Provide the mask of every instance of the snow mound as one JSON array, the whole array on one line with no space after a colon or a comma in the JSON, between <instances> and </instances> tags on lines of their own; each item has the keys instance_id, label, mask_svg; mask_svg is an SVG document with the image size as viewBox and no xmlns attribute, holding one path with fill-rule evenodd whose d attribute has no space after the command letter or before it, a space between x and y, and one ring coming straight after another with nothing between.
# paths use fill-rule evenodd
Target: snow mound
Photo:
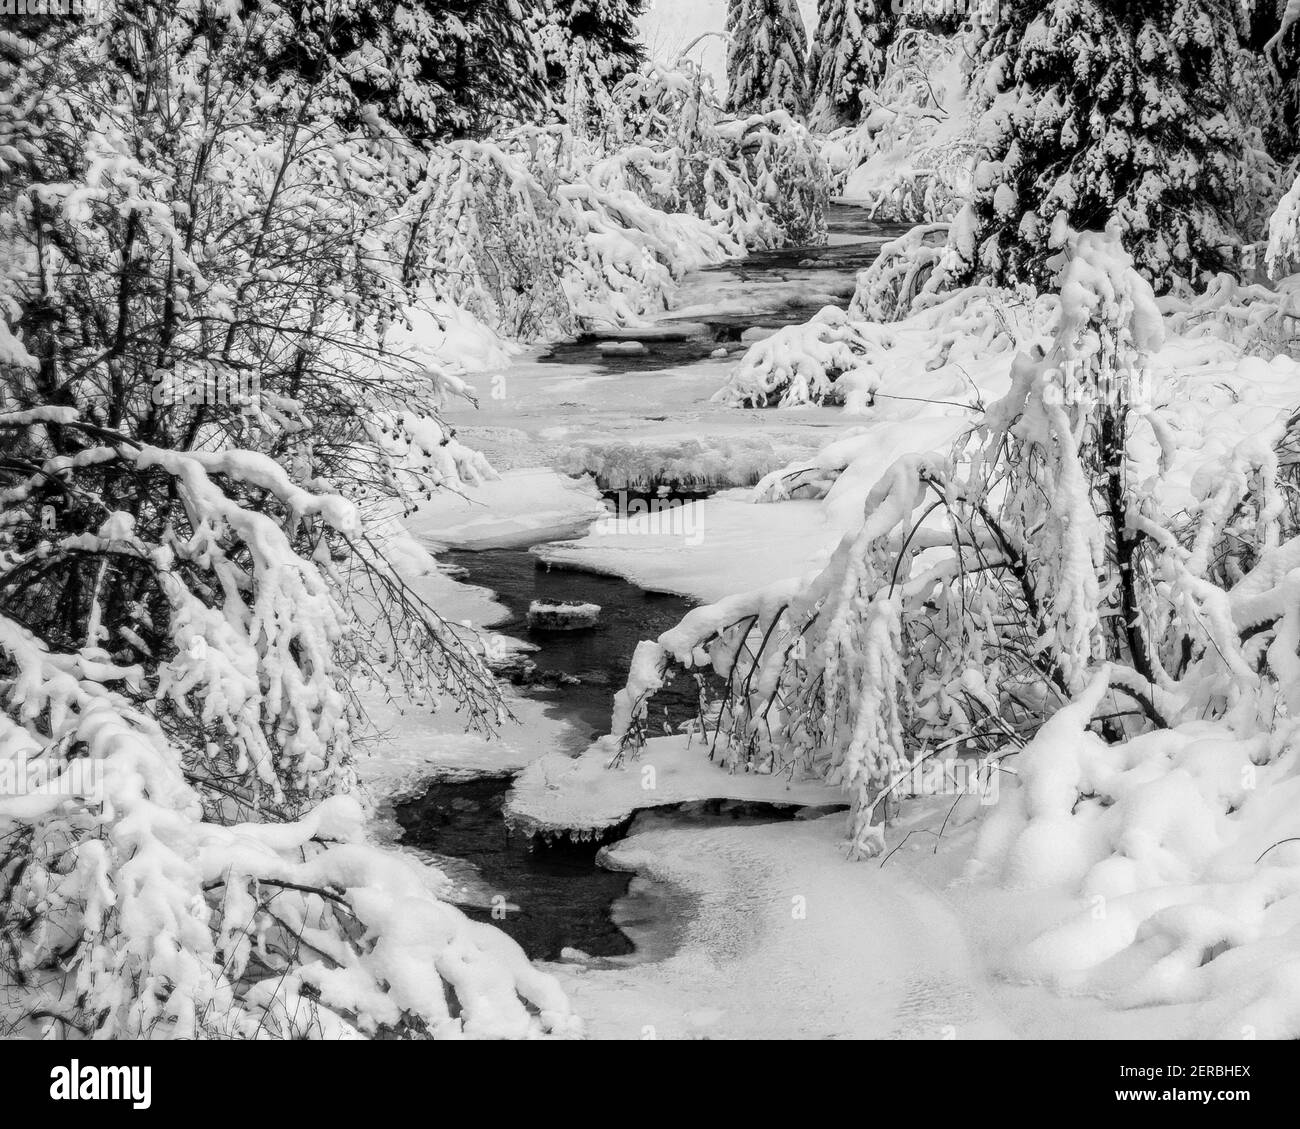
<instances>
[{"instance_id":1,"label":"snow mound","mask_svg":"<svg viewBox=\"0 0 1300 1129\"><path fill-rule=\"evenodd\" d=\"M1105 995L1119 1008L1198 1003L1198 1034L1209 1037L1300 1038L1300 959L1295 946L1300 920L1300 781L1292 732L1242 736L1221 723L1192 722L1109 745L1085 728L1090 702L1087 695L1051 718L1017 759L1017 776L981 829L969 875L1018 890L1063 892L1078 909L1005 956L1002 971L1015 979L1044 981L1061 991Z\"/></svg>"},{"instance_id":2,"label":"snow mound","mask_svg":"<svg viewBox=\"0 0 1300 1129\"><path fill-rule=\"evenodd\" d=\"M762 802L785 806L844 805L842 792L819 781L793 781L786 775L730 773L706 757L699 743L693 743L685 736L655 738L647 741L639 759L616 768L608 768L613 749L606 738L575 759L552 753L531 763L516 780L504 806L508 823L529 833L593 835L624 822L638 811L663 806L714 799Z\"/></svg>"},{"instance_id":3,"label":"snow mound","mask_svg":"<svg viewBox=\"0 0 1300 1129\"><path fill-rule=\"evenodd\" d=\"M739 408L794 407L810 404L839 404L852 414L878 414L879 405L935 406L970 412L990 388L1004 388L1015 350L1038 336L1054 305L1054 299L1030 306L1012 302L1009 296L992 290L962 293L893 324L879 324L859 311L825 307L809 323L787 327L751 347L713 401Z\"/></svg>"},{"instance_id":4,"label":"snow mound","mask_svg":"<svg viewBox=\"0 0 1300 1129\"><path fill-rule=\"evenodd\" d=\"M503 472L498 479L464 486L459 490L442 492L418 504L418 509L405 520L408 530L424 543L449 548L480 550L493 548L522 547L580 532L608 512L589 481L576 480L547 469L534 468Z\"/></svg>"},{"instance_id":5,"label":"snow mound","mask_svg":"<svg viewBox=\"0 0 1300 1129\"><path fill-rule=\"evenodd\" d=\"M527 626L533 630L562 631L591 629L598 625L601 609L600 605L589 603L559 603L538 600L531 603L527 612Z\"/></svg>"},{"instance_id":6,"label":"snow mound","mask_svg":"<svg viewBox=\"0 0 1300 1129\"><path fill-rule=\"evenodd\" d=\"M572 474L591 473L599 486L604 490L649 489L657 487L700 488L754 485L762 476L805 450L768 435L739 434L722 437L669 437L650 440L603 440L576 444L560 454L559 468Z\"/></svg>"}]
</instances>

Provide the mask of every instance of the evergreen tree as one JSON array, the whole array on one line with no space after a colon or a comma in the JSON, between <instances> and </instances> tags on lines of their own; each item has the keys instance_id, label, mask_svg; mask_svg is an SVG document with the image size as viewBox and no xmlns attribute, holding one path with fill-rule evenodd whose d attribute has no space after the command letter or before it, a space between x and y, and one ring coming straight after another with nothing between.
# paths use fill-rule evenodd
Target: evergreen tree
<instances>
[{"instance_id":1,"label":"evergreen tree","mask_svg":"<svg viewBox=\"0 0 1300 1129\"><path fill-rule=\"evenodd\" d=\"M812 122L816 128L827 130L857 123L861 116L861 91L877 87L884 75L888 47L894 36L896 26L887 0L820 0L818 22L808 66L813 103Z\"/></svg>"},{"instance_id":2,"label":"evergreen tree","mask_svg":"<svg viewBox=\"0 0 1300 1129\"><path fill-rule=\"evenodd\" d=\"M798 118L806 115L809 99L806 63L807 35L795 0L729 0L726 26L731 39L727 51L728 109L736 113L755 113L782 108Z\"/></svg>"},{"instance_id":3,"label":"evergreen tree","mask_svg":"<svg viewBox=\"0 0 1300 1129\"><path fill-rule=\"evenodd\" d=\"M1300 42L1300 2L1284 3L1279 0L1246 0L1245 46L1258 60L1261 81L1267 81L1270 88L1263 119L1271 153L1282 163L1292 161L1300 150Z\"/></svg>"},{"instance_id":4,"label":"evergreen tree","mask_svg":"<svg viewBox=\"0 0 1300 1129\"><path fill-rule=\"evenodd\" d=\"M1245 125L1234 101L1234 88L1246 63L1240 48L1234 0L1155 0L1140 6L1119 0L1009 0L984 46L986 109L980 126L991 157L977 172L974 238L961 241L970 274L1006 283L1047 284L1066 229L1100 229L1115 220L1140 270L1163 290L1177 278L1192 279L1227 267L1230 246L1241 242L1233 218L1244 190Z\"/></svg>"},{"instance_id":5,"label":"evergreen tree","mask_svg":"<svg viewBox=\"0 0 1300 1129\"><path fill-rule=\"evenodd\" d=\"M608 102L609 93L644 60L645 53L636 22L646 7L646 0L539 0L531 20L533 35L545 60L546 80L552 103L577 126Z\"/></svg>"},{"instance_id":6,"label":"evergreen tree","mask_svg":"<svg viewBox=\"0 0 1300 1129\"><path fill-rule=\"evenodd\" d=\"M642 62L645 54L637 26L638 19L645 10L647 0L549 0L548 5L566 32L569 43L575 47L587 50L609 86L615 85Z\"/></svg>"},{"instance_id":7,"label":"evergreen tree","mask_svg":"<svg viewBox=\"0 0 1300 1129\"><path fill-rule=\"evenodd\" d=\"M887 4L902 23L909 27L921 29L936 35L947 36L957 33L964 24L973 23L977 26L987 18L988 11L997 11L997 0L886 0Z\"/></svg>"},{"instance_id":8,"label":"evergreen tree","mask_svg":"<svg viewBox=\"0 0 1300 1129\"><path fill-rule=\"evenodd\" d=\"M380 0L367 4L322 6L309 0L283 0L278 5L265 4L266 18L288 19L284 32L260 45L269 75L295 72L311 82L343 59L350 92L343 106L374 106L385 120L416 141L482 136L501 118L516 120L537 114L544 103L544 67L516 0Z\"/></svg>"}]
</instances>

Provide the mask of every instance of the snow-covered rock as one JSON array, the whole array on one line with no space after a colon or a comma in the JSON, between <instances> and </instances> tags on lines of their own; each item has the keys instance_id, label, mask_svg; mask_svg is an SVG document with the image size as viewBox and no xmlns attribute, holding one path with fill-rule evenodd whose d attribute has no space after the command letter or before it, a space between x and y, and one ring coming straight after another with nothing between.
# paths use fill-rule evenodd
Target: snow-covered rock
<instances>
[{"instance_id":1,"label":"snow-covered rock","mask_svg":"<svg viewBox=\"0 0 1300 1129\"><path fill-rule=\"evenodd\" d=\"M539 600L531 603L527 613L527 623L531 630L558 631L587 630L598 625L601 609L600 605L588 603L564 602L560 603Z\"/></svg>"},{"instance_id":2,"label":"snow-covered rock","mask_svg":"<svg viewBox=\"0 0 1300 1129\"><path fill-rule=\"evenodd\" d=\"M633 340L607 340L597 343L596 347L597 351L604 355L617 356L629 356L642 355L648 352L647 348L641 341Z\"/></svg>"}]
</instances>

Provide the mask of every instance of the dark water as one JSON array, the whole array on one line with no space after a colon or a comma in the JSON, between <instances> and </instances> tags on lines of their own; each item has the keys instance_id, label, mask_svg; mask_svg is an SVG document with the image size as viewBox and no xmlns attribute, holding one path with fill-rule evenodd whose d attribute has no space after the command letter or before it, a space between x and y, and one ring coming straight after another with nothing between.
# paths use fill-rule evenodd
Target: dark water
<instances>
[{"instance_id":1,"label":"dark water","mask_svg":"<svg viewBox=\"0 0 1300 1129\"><path fill-rule=\"evenodd\" d=\"M556 343L540 360L546 363L594 366L603 373L655 373L714 359L713 355L720 347L737 356L747 347L741 343L741 335L750 328L774 329L804 323L823 306L827 294L844 305L853 294L855 273L873 263L881 245L908 230L908 225L881 225L865 218L861 209L831 204L826 215L829 233L865 237L865 242L815 247L797 247L755 252L745 258L701 269L700 276L729 276L749 282L787 282L807 280L807 296L765 304L761 300L753 311L741 314L721 313L689 318L660 320L656 333L641 340L645 351L637 354L602 353L596 346L610 338L597 333L583 335L570 342ZM621 332L616 339L628 340L628 332Z\"/></svg>"},{"instance_id":2,"label":"dark water","mask_svg":"<svg viewBox=\"0 0 1300 1129\"><path fill-rule=\"evenodd\" d=\"M521 689L529 696L551 704L557 714L584 727L574 751L609 732L613 695L625 683L633 650L639 641L653 639L678 623L694 603L680 596L647 592L619 578L561 569L547 569L526 549L495 549L476 552L447 552L441 559L463 571L460 579L491 589L512 616L496 630L536 645L541 649L526 656L538 671L526 677L536 678L549 672L578 679L576 683L549 677ZM525 613L533 600L590 602L602 606L599 624L593 629L570 631L541 631L528 628ZM697 715L699 690L693 678L681 674L657 695L651 719L656 732L666 723L675 727Z\"/></svg>"},{"instance_id":3,"label":"dark water","mask_svg":"<svg viewBox=\"0 0 1300 1129\"><path fill-rule=\"evenodd\" d=\"M501 898L500 908L461 906L469 917L496 925L516 940L532 960L558 960L567 947L597 958L627 956L637 948L627 933L638 934L647 945L661 944L665 930L674 937L695 906L688 896L640 882L635 890L633 874L602 869L595 859L601 847L624 836L628 825L611 828L598 840L545 840L508 833L501 812L511 783L508 777L495 777L455 783L434 783L423 793L394 807L404 842L438 854L472 861L491 899ZM749 825L796 818L798 807L726 801L709 801L658 809L644 818L651 824L714 826L720 821ZM620 914L616 923L610 909L620 901Z\"/></svg>"},{"instance_id":4,"label":"dark water","mask_svg":"<svg viewBox=\"0 0 1300 1129\"><path fill-rule=\"evenodd\" d=\"M403 830L402 841L441 854L472 861L491 894L504 897L504 915L489 908L463 907L470 917L497 925L514 938L533 959L556 960L567 946L594 956L618 956L633 952L633 943L611 918L611 905L627 893L632 875L598 868L594 859L603 841L544 841L507 832L501 810L510 785L509 778L491 778L457 783L434 783L424 794L395 806L395 815ZM614 829L604 841L618 837L624 829Z\"/></svg>"},{"instance_id":5,"label":"dark water","mask_svg":"<svg viewBox=\"0 0 1300 1129\"><path fill-rule=\"evenodd\" d=\"M621 837L627 827L613 828L598 840L544 839L508 833L501 809L510 785L508 777L433 783L423 793L394 806L404 843L472 863L483 885L506 900L504 917L485 908L463 907L470 916L496 924L516 939L533 959L557 960L566 946L600 958L631 954L635 946L623 927L652 936L665 917L685 913L681 899L668 892L642 889L640 897L627 898L633 876L600 868L595 858L602 844ZM445 553L444 560L462 570L462 580L490 588L513 615L499 630L539 646L528 656L539 672L569 675L578 681L547 679L519 691L549 704L553 712L578 726L575 754L609 729L613 693L624 685L632 652L639 641L654 637L676 624L693 604L682 597L646 592L618 578L543 567L527 549ZM527 607L534 599L591 601L602 606L601 622L594 629L575 631L533 631L526 624ZM675 725L697 716L698 690L694 681L681 675L657 696L653 721ZM620 924L611 917L613 903L620 902Z\"/></svg>"}]
</instances>

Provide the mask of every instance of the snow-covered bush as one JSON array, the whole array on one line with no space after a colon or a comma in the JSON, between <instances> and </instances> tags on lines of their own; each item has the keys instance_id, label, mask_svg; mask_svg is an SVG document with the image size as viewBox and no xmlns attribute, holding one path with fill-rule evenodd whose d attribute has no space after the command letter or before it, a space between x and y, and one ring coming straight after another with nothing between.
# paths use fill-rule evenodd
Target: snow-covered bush
<instances>
[{"instance_id":1,"label":"snow-covered bush","mask_svg":"<svg viewBox=\"0 0 1300 1129\"><path fill-rule=\"evenodd\" d=\"M1266 257L1268 268L1275 275L1283 273L1285 268L1293 268L1300 264L1300 178L1297 178L1280 200L1269 221Z\"/></svg>"},{"instance_id":2,"label":"snow-covered bush","mask_svg":"<svg viewBox=\"0 0 1300 1129\"><path fill-rule=\"evenodd\" d=\"M725 230L744 249L771 248L788 243L815 244L824 240L824 213L830 177L813 134L783 109L732 117L725 113L706 74L684 58L671 68L652 63L627 78L617 91L610 126L611 166L624 170L625 184L665 211L684 211Z\"/></svg>"},{"instance_id":3,"label":"snow-covered bush","mask_svg":"<svg viewBox=\"0 0 1300 1129\"><path fill-rule=\"evenodd\" d=\"M714 397L715 401L743 408L780 407L831 403L865 405L873 383L869 354L874 350L869 326L850 320L844 312L833 306L822 310L807 324L780 329L767 338L752 345L726 385Z\"/></svg>"},{"instance_id":4,"label":"snow-covered bush","mask_svg":"<svg viewBox=\"0 0 1300 1129\"><path fill-rule=\"evenodd\" d=\"M664 307L678 277L687 269L720 259L740 249L723 232L690 215L662 212L622 185L595 153L571 135L524 129L502 143L455 142L434 153L417 199L424 215L418 251L434 298L461 306L508 337L532 342L570 334L593 322L627 324Z\"/></svg>"},{"instance_id":5,"label":"snow-covered bush","mask_svg":"<svg viewBox=\"0 0 1300 1129\"><path fill-rule=\"evenodd\" d=\"M348 82L329 66L309 85L293 73L250 79L247 52L288 32L279 10L202 5L147 7L107 4L101 21L0 34L0 768L0 1030L18 1035L324 1037L361 1033L526 1035L571 1029L568 1006L553 980L533 970L514 942L441 901L438 875L364 843L352 772L362 720L353 693L368 678L427 702L449 697L472 725L494 726L502 705L472 636L442 619L394 565L381 523L419 491L489 471L437 418L444 398L471 393L456 373L388 349L413 294L401 281L411 222L405 191L420 155L383 128L352 130Z\"/></svg>"},{"instance_id":6,"label":"snow-covered bush","mask_svg":"<svg viewBox=\"0 0 1300 1129\"><path fill-rule=\"evenodd\" d=\"M1291 276L1272 286L1242 282L1227 274L1220 274L1208 282L1204 289L1196 293L1162 295L1160 305L1173 332L1193 336L1201 335L1217 337L1255 355L1270 357L1292 352L1297 337L1296 318L1300 316L1300 276Z\"/></svg>"},{"instance_id":7,"label":"snow-covered bush","mask_svg":"<svg viewBox=\"0 0 1300 1129\"><path fill-rule=\"evenodd\" d=\"M972 389L965 370L992 356L1006 353L1028 340L1045 314L1037 307L1055 301L1049 298L1035 305L1017 301L1013 295L990 288L971 288L942 297L904 319L890 323L884 314L858 311L856 300L847 312L827 306L806 324L783 328L751 346L713 400L738 408L795 407L807 404L840 405L853 414L875 413L881 402L922 394L914 382L918 374L953 374L953 382L945 394L936 379L924 390L928 396L949 394L968 400Z\"/></svg>"},{"instance_id":8,"label":"snow-covered bush","mask_svg":"<svg viewBox=\"0 0 1300 1129\"><path fill-rule=\"evenodd\" d=\"M922 224L912 228L902 236L883 244L873 264L859 273L849 308L850 316L863 320L886 322L900 319L941 292L949 278L953 256L949 243L952 224Z\"/></svg>"},{"instance_id":9,"label":"snow-covered bush","mask_svg":"<svg viewBox=\"0 0 1300 1129\"><path fill-rule=\"evenodd\" d=\"M741 119L725 118L699 72L650 64L618 84L606 110L606 127L601 137L584 137L567 127L516 129L491 142L457 141L434 150L415 200L420 235L413 268L427 277L435 298L459 304L511 338L547 340L595 323L628 324L665 307L678 278L687 270L756 248L823 239L827 176L810 134L782 111Z\"/></svg>"},{"instance_id":10,"label":"snow-covered bush","mask_svg":"<svg viewBox=\"0 0 1300 1129\"><path fill-rule=\"evenodd\" d=\"M572 332L576 322L563 288L557 285L565 270L563 233L559 229L559 204L554 194L519 160L492 143L460 141L435 152L415 202L426 218L420 229L425 242L418 251L425 262L433 298L461 307L510 337L530 340Z\"/></svg>"}]
</instances>

